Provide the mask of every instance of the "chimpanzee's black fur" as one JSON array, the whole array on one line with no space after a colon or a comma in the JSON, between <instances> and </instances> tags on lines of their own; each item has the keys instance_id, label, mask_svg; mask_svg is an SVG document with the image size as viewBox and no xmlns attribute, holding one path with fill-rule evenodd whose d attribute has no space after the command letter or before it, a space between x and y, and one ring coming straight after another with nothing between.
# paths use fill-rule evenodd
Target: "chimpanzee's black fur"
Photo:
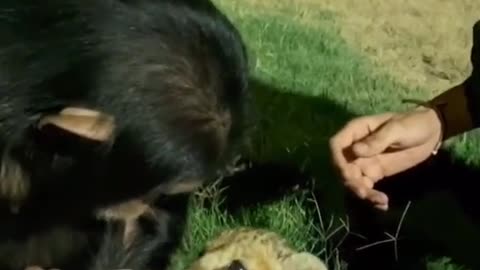
<instances>
[{"instance_id":1,"label":"chimpanzee's black fur","mask_svg":"<svg viewBox=\"0 0 480 270\"><path fill-rule=\"evenodd\" d=\"M246 51L239 33L224 15L208 0L1 0L0 5L0 150L3 168L0 172L0 269L5 270L19 270L26 264L36 264L35 256L41 251L49 254L51 264L44 267L58 267L64 270L89 268L94 270L130 268L142 270L144 262L154 266L156 270L164 269L183 232L189 194L161 196L155 203L156 209L162 213L159 220L146 222L153 226L138 238L136 247L122 252L118 231L103 234L106 228L91 215L96 209L142 196L162 183L195 179L208 180L242 133L246 109L248 69ZM78 106L101 111L114 116L116 126L114 143L99 145L54 129L49 132L35 128L40 118L48 113L54 113L67 106ZM11 199L2 196L2 188L17 191L22 188L28 190L28 197L21 202L18 214L10 211ZM26 174L28 185L12 178L18 171ZM72 253L57 255L58 251L74 245ZM216 122L225 115L229 115L231 125ZM43 235L65 227L68 232ZM36 245L22 245L35 237ZM100 250L96 255L91 253L101 241Z\"/></svg>"}]
</instances>

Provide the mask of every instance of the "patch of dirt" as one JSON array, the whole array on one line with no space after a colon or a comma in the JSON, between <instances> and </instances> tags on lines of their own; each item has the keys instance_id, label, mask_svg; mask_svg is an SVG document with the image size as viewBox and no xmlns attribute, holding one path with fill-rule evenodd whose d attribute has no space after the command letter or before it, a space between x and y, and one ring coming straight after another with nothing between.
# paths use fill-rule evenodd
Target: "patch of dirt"
<instances>
[{"instance_id":1,"label":"patch of dirt","mask_svg":"<svg viewBox=\"0 0 480 270\"><path fill-rule=\"evenodd\" d=\"M476 20L480 20L480 1L476 0L372 0L355 1L343 0L322 0L317 2L320 7L329 9L339 14L342 34L345 39L371 57L376 63L386 67L391 74L402 81L412 86L417 86L435 91L441 91L455 83L460 82L471 72L470 61L470 51L472 44L472 27Z\"/></svg>"},{"instance_id":2,"label":"patch of dirt","mask_svg":"<svg viewBox=\"0 0 480 270\"><path fill-rule=\"evenodd\" d=\"M306 17L311 23L315 23L315 14L312 10L327 10L336 14L342 36L352 47L357 48L372 59L374 63L385 69L399 81L413 87L420 87L434 92L442 91L451 86L464 80L471 70L470 61L470 52L472 44L472 28L475 21L480 20L480 0L363 0L359 1L347 0L243 0L260 8L287 11L291 14L295 14L305 22Z\"/></svg>"}]
</instances>

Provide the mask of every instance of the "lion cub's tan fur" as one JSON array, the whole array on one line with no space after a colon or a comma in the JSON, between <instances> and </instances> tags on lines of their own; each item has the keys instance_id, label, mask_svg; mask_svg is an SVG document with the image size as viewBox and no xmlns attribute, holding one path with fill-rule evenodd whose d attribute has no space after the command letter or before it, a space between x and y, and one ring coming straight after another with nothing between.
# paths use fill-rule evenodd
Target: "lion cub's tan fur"
<instances>
[{"instance_id":1,"label":"lion cub's tan fur","mask_svg":"<svg viewBox=\"0 0 480 270\"><path fill-rule=\"evenodd\" d=\"M277 234L271 231L260 229L242 227L236 229L224 231L217 237L208 243L205 249L205 253L193 263L189 270L228 270L233 261L238 260L243 266L245 270L327 270L325 264L317 257L307 252L299 252L293 249L286 240Z\"/></svg>"}]
</instances>

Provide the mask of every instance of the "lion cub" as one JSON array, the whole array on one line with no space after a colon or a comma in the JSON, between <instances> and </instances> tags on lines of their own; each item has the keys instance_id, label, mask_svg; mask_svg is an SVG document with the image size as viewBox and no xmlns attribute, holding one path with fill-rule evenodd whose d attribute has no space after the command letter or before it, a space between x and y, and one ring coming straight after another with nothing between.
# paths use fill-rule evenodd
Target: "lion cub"
<instances>
[{"instance_id":1,"label":"lion cub","mask_svg":"<svg viewBox=\"0 0 480 270\"><path fill-rule=\"evenodd\" d=\"M224 231L216 238L207 244L203 254L193 263L189 270L327 270L326 265L318 258L311 253L295 251L287 242L287 241L275 233L267 230L242 227L236 229Z\"/></svg>"}]
</instances>

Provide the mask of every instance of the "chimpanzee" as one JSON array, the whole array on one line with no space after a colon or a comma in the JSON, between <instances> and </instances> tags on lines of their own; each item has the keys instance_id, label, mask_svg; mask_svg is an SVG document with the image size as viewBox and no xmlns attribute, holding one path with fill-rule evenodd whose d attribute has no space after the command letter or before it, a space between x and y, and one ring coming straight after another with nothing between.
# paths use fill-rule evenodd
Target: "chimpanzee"
<instances>
[{"instance_id":1,"label":"chimpanzee","mask_svg":"<svg viewBox=\"0 0 480 270\"><path fill-rule=\"evenodd\" d=\"M20 270L30 266L64 269L165 269L183 234L190 194L212 177L229 159L243 141L248 111L248 58L245 44L239 32L228 18L210 0L2 0L0 4L0 210L0 266L2 270Z\"/></svg>"}]
</instances>

